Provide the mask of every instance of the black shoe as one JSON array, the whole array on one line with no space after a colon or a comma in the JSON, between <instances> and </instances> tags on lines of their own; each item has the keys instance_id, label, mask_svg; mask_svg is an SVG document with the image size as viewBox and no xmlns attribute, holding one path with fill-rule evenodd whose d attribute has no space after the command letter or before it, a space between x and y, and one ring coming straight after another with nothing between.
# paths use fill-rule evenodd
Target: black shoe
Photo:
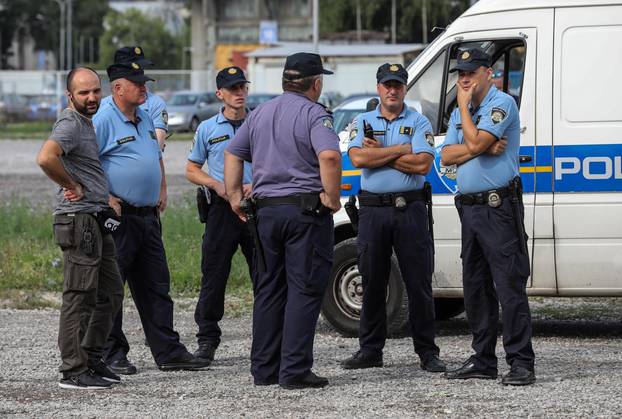
<instances>
[{"instance_id":1,"label":"black shoe","mask_svg":"<svg viewBox=\"0 0 622 419\"><path fill-rule=\"evenodd\" d=\"M300 379L291 381L287 383L281 383L280 386L281 388L291 390L295 389L314 388L322 388L328 385L328 379L318 376L314 372L309 372L305 377Z\"/></svg>"},{"instance_id":2,"label":"black shoe","mask_svg":"<svg viewBox=\"0 0 622 419\"><path fill-rule=\"evenodd\" d=\"M215 356L216 346L215 346L210 343L201 343L203 344L199 344L198 348L195 352L194 355L195 357L211 361L213 361Z\"/></svg>"},{"instance_id":3,"label":"black shoe","mask_svg":"<svg viewBox=\"0 0 622 419\"><path fill-rule=\"evenodd\" d=\"M61 379L59 383L59 387L66 389L93 390L98 390L110 388L113 384L94 374L89 370L81 374Z\"/></svg>"},{"instance_id":4,"label":"black shoe","mask_svg":"<svg viewBox=\"0 0 622 419\"><path fill-rule=\"evenodd\" d=\"M121 359L115 360L107 364L108 369L112 371L113 373L123 375L132 375L137 373L137 369L126 357Z\"/></svg>"},{"instance_id":5,"label":"black shoe","mask_svg":"<svg viewBox=\"0 0 622 419\"><path fill-rule=\"evenodd\" d=\"M267 386L274 385L278 384L278 377L271 377L262 381L258 380L254 380L254 385L259 386Z\"/></svg>"},{"instance_id":6,"label":"black shoe","mask_svg":"<svg viewBox=\"0 0 622 419\"><path fill-rule=\"evenodd\" d=\"M360 350L359 350L350 357L342 362L341 365L343 369L359 369L379 367L383 367L383 360L382 355L374 355L366 354Z\"/></svg>"},{"instance_id":7,"label":"black shoe","mask_svg":"<svg viewBox=\"0 0 622 419\"><path fill-rule=\"evenodd\" d=\"M477 368L473 361L470 359L459 368L451 371L445 372L445 378L450 379L469 379L473 378L482 379L496 379L498 374L496 370L484 369Z\"/></svg>"},{"instance_id":8,"label":"black shoe","mask_svg":"<svg viewBox=\"0 0 622 419\"><path fill-rule=\"evenodd\" d=\"M518 366L512 366L509 372L503 376L501 383L505 385L521 386L533 384L536 380L536 377L534 371Z\"/></svg>"},{"instance_id":9,"label":"black shoe","mask_svg":"<svg viewBox=\"0 0 622 419\"><path fill-rule=\"evenodd\" d=\"M212 361L196 357L187 351L186 353L180 356L170 360L165 363L158 365L158 368L163 371L172 371L181 370L196 371L204 369L208 367Z\"/></svg>"},{"instance_id":10,"label":"black shoe","mask_svg":"<svg viewBox=\"0 0 622 419\"><path fill-rule=\"evenodd\" d=\"M421 361L420 365L423 370L430 372L444 372L447 370L446 365L437 355L432 355Z\"/></svg>"},{"instance_id":11,"label":"black shoe","mask_svg":"<svg viewBox=\"0 0 622 419\"><path fill-rule=\"evenodd\" d=\"M99 360L95 361L91 361L88 363L88 367L93 374L98 376L102 378L107 381L114 383L120 383L121 379L119 375L115 374L103 361Z\"/></svg>"}]
</instances>

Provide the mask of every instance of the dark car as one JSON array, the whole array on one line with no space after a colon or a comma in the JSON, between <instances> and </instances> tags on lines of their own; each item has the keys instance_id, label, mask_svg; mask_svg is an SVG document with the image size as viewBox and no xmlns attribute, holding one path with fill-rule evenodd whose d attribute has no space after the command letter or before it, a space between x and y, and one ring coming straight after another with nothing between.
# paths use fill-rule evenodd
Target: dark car
<instances>
[{"instance_id":1,"label":"dark car","mask_svg":"<svg viewBox=\"0 0 622 419\"><path fill-rule=\"evenodd\" d=\"M181 91L174 93L167 102L167 109L169 117L168 122L169 129L175 131L187 131L194 132L202 121L207 119L217 114L223 105L213 92Z\"/></svg>"}]
</instances>

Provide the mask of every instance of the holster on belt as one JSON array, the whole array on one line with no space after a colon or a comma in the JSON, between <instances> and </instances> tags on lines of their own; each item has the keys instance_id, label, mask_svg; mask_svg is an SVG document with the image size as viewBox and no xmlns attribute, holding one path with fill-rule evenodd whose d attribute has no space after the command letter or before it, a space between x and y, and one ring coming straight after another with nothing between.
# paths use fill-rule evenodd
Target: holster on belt
<instances>
[{"instance_id":1,"label":"holster on belt","mask_svg":"<svg viewBox=\"0 0 622 419\"><path fill-rule=\"evenodd\" d=\"M320 198L319 194L313 193L311 194L304 194L300 195L300 205L303 213L307 215L311 215L322 216L330 214L330 209L323 205Z\"/></svg>"},{"instance_id":2,"label":"holster on belt","mask_svg":"<svg viewBox=\"0 0 622 419\"><path fill-rule=\"evenodd\" d=\"M107 208L95 214L95 217L102 233L102 235L109 234L115 231L119 227L121 223L121 219L117 215L115 211L111 208Z\"/></svg>"},{"instance_id":3,"label":"holster on belt","mask_svg":"<svg viewBox=\"0 0 622 419\"><path fill-rule=\"evenodd\" d=\"M427 210L428 220L428 229L431 236L433 242L434 240L434 235L433 226L434 222L433 215L432 190L431 184L426 181L423 186L423 190L425 194L425 202Z\"/></svg>"},{"instance_id":4,"label":"holster on belt","mask_svg":"<svg viewBox=\"0 0 622 419\"><path fill-rule=\"evenodd\" d=\"M253 238L255 248L257 268L259 272L266 272L266 263L265 256L261 242L257 222L257 209L254 202L249 198L241 200L240 206L246 217L246 222Z\"/></svg>"},{"instance_id":5,"label":"holster on belt","mask_svg":"<svg viewBox=\"0 0 622 419\"><path fill-rule=\"evenodd\" d=\"M207 219L208 214L211 203L207 196L211 193L206 187L201 186L197 188L196 196L197 208L200 222L205 223Z\"/></svg>"},{"instance_id":6,"label":"holster on belt","mask_svg":"<svg viewBox=\"0 0 622 419\"><path fill-rule=\"evenodd\" d=\"M356 205L356 196L352 194L349 198L347 203L345 203L344 208L349 218L353 228L354 233L357 234L358 230L359 215L359 211Z\"/></svg>"},{"instance_id":7,"label":"holster on belt","mask_svg":"<svg viewBox=\"0 0 622 419\"><path fill-rule=\"evenodd\" d=\"M510 193L510 199L513 215L515 225L519 241L521 253L527 254L528 250L525 236L526 236L523 218L520 211L520 205L522 202L522 184L520 176L516 176L511 180L509 185Z\"/></svg>"}]
</instances>

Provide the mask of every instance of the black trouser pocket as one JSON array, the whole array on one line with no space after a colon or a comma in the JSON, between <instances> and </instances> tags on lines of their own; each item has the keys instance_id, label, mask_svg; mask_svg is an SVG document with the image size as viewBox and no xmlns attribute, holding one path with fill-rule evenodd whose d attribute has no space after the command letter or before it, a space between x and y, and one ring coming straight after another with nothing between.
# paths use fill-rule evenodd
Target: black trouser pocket
<instances>
[{"instance_id":1,"label":"black trouser pocket","mask_svg":"<svg viewBox=\"0 0 622 419\"><path fill-rule=\"evenodd\" d=\"M519 238L513 238L501 246L500 252L503 257L504 263L503 265L508 273L508 274L523 277L528 277L530 274L530 263L528 254L521 251Z\"/></svg>"},{"instance_id":2,"label":"black trouser pocket","mask_svg":"<svg viewBox=\"0 0 622 419\"><path fill-rule=\"evenodd\" d=\"M74 234L74 217L70 217L65 215L58 215L54 217L53 231L55 243L57 245L63 250L67 250L75 245Z\"/></svg>"}]
</instances>

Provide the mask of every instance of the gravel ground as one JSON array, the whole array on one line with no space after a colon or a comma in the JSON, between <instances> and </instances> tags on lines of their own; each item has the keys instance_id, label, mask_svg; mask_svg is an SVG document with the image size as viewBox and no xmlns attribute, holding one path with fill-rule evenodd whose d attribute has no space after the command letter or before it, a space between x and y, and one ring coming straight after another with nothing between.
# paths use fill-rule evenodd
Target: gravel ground
<instances>
[{"instance_id":1,"label":"gravel ground","mask_svg":"<svg viewBox=\"0 0 622 419\"><path fill-rule=\"evenodd\" d=\"M56 310L0 310L0 416L49 417L53 416L124 417L128 416L207 417L462 417L484 416L505 417L621 417L622 410L622 299L600 299L596 300L534 299L534 346L537 356L537 384L523 388L505 387L493 381L448 382L439 375L423 372L418 366L409 338L392 339L386 344L384 368L361 371L343 371L337 363L358 347L356 339L340 337L321 321L318 327L315 348L315 371L330 378L330 386L323 389L288 391L275 386L254 387L249 373L250 317L225 318L222 324L224 335L214 364L208 371L163 373L157 370L146 346L135 310L129 303L126 308L126 332L132 348L130 356L140 370L137 375L127 377L112 389L98 392L62 390L57 386L59 358L56 342L58 315ZM469 353L470 337L464 317L440 323L438 341L442 357L456 367ZM186 300L177 305L175 321L183 341L194 351L193 300ZM508 371L499 347L500 373ZM556 320L552 317L568 318L569 311L582 319ZM558 307L552 316L551 307Z\"/></svg>"}]
</instances>

